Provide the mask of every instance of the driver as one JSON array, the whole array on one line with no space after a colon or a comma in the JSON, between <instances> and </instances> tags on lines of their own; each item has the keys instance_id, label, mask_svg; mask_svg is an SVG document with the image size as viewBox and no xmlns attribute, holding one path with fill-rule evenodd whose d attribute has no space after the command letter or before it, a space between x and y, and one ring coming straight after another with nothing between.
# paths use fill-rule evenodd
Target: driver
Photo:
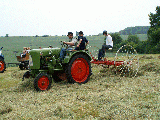
<instances>
[{"instance_id":1,"label":"driver","mask_svg":"<svg viewBox=\"0 0 160 120\"><path fill-rule=\"evenodd\" d=\"M64 56L66 50L73 50L75 46L76 42L77 44L77 39L73 39L73 33L72 32L68 32L68 35L67 35L69 39L69 42L65 42L64 40L63 44L67 44L68 45L68 49L62 48L60 52L60 60L62 60Z\"/></svg>"}]
</instances>

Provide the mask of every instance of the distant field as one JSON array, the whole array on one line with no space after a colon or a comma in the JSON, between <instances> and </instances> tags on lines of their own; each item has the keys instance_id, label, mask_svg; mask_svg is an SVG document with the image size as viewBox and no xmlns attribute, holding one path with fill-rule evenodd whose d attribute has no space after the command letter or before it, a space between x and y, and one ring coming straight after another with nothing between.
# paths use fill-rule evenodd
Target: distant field
<instances>
[{"instance_id":1,"label":"distant field","mask_svg":"<svg viewBox=\"0 0 160 120\"><path fill-rule=\"evenodd\" d=\"M42 37L34 37L30 36L32 37L0 37L0 47L3 46L3 55L5 55L5 59L6 63L15 62L17 62L15 55L15 51L17 52L16 55L20 55L21 52L22 54L23 48L24 47L31 47L33 49L37 49L41 46L42 48L46 48L50 45L52 45L54 47L61 47L60 42L61 41L68 41L68 37L66 36L58 36ZM105 36L98 36L92 37L88 36L87 38L90 42L89 46L93 46L95 45L100 48L103 42L103 37ZM90 50L92 51L93 49L95 50L95 48L91 48ZM97 51L99 49L97 48L96 48Z\"/></svg>"},{"instance_id":2,"label":"distant field","mask_svg":"<svg viewBox=\"0 0 160 120\"><path fill-rule=\"evenodd\" d=\"M0 37L0 47L4 46L3 53L5 55L5 59L6 63L17 62L15 55L15 51L17 52L16 55L20 55L21 52L22 54L23 47L31 47L33 49L37 49L41 46L43 48L45 48L51 45L54 47L61 47L60 43L58 42L63 41L68 41L68 37L66 36L58 36L40 37L35 37L31 36L27 37L27 36L22 37L19 36L15 37ZM96 47L91 47L89 50L95 55L97 56L99 48L101 48L101 46L103 43L104 36L102 35L100 36L87 36L87 39L90 41L89 46L94 46ZM137 36L139 36L141 40L145 40L146 35L141 34ZM122 35L120 36L124 39L127 39L128 36L126 35ZM111 53L111 55L109 56L115 55Z\"/></svg>"},{"instance_id":3,"label":"distant field","mask_svg":"<svg viewBox=\"0 0 160 120\"><path fill-rule=\"evenodd\" d=\"M147 34L137 34L137 35L141 41L143 41L147 40ZM129 35L121 35L121 36L123 40L127 40L128 36Z\"/></svg>"}]
</instances>

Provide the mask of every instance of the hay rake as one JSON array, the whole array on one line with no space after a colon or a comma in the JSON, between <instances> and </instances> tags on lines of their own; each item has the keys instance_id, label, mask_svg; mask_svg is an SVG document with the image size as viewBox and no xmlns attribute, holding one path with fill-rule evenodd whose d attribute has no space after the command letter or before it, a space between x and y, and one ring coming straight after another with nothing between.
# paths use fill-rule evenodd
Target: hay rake
<instances>
[{"instance_id":1,"label":"hay rake","mask_svg":"<svg viewBox=\"0 0 160 120\"><path fill-rule=\"evenodd\" d=\"M108 65L108 69L110 66L114 66L115 69L116 67L116 74L121 76L122 77L135 77L137 75L139 66L139 60L137 52L132 46L128 45L125 45L118 49L118 50L114 58L114 60L107 60L106 58L102 58L104 59L100 61L98 60L97 60L95 56L94 57L90 51L90 53L92 57L92 59L91 63L99 65ZM90 47L92 47L91 45Z\"/></svg>"}]
</instances>

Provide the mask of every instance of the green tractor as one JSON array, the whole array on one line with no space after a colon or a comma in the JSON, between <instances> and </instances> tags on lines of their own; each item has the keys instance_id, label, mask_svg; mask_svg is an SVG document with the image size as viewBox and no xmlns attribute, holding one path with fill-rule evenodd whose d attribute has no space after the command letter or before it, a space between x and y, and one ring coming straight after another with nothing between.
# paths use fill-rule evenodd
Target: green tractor
<instances>
[{"instance_id":1,"label":"green tractor","mask_svg":"<svg viewBox=\"0 0 160 120\"><path fill-rule=\"evenodd\" d=\"M90 57L89 52L87 49L83 50L70 50L66 51L66 53L64 59L62 60L59 59L61 48L44 48L42 49L33 49L29 51L29 71L26 72L23 76L23 81L25 77L26 78L32 77L34 80L34 88L38 91L42 91L50 89L52 81L53 79L55 83L56 82L59 82L63 80L67 80L70 83L77 83L82 84L87 83L92 73L91 70L91 65L90 60L91 62L91 55ZM62 47L68 47L62 44L61 43Z\"/></svg>"}]
</instances>

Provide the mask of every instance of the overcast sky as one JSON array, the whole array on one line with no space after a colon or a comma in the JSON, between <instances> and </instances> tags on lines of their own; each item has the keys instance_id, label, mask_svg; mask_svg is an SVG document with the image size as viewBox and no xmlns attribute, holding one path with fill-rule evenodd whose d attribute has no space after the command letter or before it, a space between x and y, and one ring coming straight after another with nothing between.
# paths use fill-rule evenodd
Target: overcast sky
<instances>
[{"instance_id":1,"label":"overcast sky","mask_svg":"<svg viewBox=\"0 0 160 120\"><path fill-rule=\"evenodd\" d=\"M82 30L84 33L84 35L94 35L100 33L104 30L106 30L109 32L117 32L126 28L126 27L141 26L149 26L149 19L148 15L150 12L155 13L156 6L160 6L160 0L0 0L0 36L5 36L7 33L10 36L31 36L40 35L38 36L47 35L66 35L70 30L75 36L76 31Z\"/></svg>"}]
</instances>

